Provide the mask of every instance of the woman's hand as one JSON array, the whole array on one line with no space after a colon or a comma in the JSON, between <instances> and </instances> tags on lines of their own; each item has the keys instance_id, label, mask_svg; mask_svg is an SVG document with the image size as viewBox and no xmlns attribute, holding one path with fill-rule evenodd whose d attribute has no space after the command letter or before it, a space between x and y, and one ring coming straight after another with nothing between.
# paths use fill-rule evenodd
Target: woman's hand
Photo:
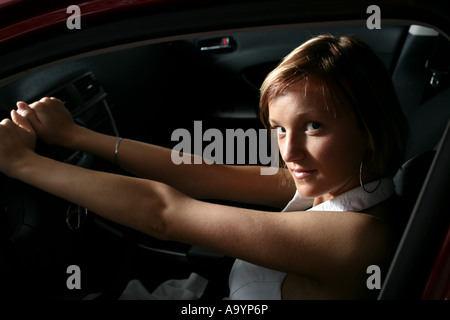
<instances>
[{"instance_id":1,"label":"woman's hand","mask_svg":"<svg viewBox=\"0 0 450 320\"><path fill-rule=\"evenodd\" d=\"M44 141L49 144L55 144L67 147L69 147L73 139L76 135L75 131L79 126L74 123L72 116L62 103L62 101L56 98L48 98L46 97L29 105L26 103L21 101L17 102L17 113L28 120L37 135Z\"/></svg>"},{"instance_id":2,"label":"woman's hand","mask_svg":"<svg viewBox=\"0 0 450 320\"><path fill-rule=\"evenodd\" d=\"M0 122L0 171L9 176L13 176L18 167L26 158L30 154L34 152L36 141L36 134L29 121L14 110L11 110L11 116L13 121L6 119Z\"/></svg>"}]
</instances>

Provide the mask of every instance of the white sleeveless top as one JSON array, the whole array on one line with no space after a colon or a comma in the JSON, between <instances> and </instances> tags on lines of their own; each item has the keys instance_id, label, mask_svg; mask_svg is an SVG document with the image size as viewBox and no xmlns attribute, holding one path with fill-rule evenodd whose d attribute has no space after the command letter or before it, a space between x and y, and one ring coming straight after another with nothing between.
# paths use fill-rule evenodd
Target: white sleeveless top
<instances>
[{"instance_id":1,"label":"white sleeveless top","mask_svg":"<svg viewBox=\"0 0 450 320\"><path fill-rule=\"evenodd\" d=\"M228 299L237 300L281 300L281 286L286 274L286 273L266 268L237 259L232 268L229 278L230 295ZM362 211L384 201L394 194L394 185L392 179L382 179L378 188L372 193L367 193L360 187L355 188L330 200L311 208L314 199L310 199L303 198L296 192L293 198L282 211L303 211L307 209L313 211ZM378 180L370 183L366 184L367 190L372 190L377 186Z\"/></svg>"}]
</instances>

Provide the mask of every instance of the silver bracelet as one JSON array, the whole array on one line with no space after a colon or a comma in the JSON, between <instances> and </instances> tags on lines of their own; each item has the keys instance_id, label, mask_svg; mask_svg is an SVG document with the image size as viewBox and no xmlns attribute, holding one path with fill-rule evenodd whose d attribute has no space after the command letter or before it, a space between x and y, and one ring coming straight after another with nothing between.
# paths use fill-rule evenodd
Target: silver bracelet
<instances>
[{"instance_id":1,"label":"silver bracelet","mask_svg":"<svg viewBox=\"0 0 450 320\"><path fill-rule=\"evenodd\" d=\"M114 164L118 165L118 154L120 142L122 141L122 139L120 136L117 141L115 146L114 157Z\"/></svg>"}]
</instances>

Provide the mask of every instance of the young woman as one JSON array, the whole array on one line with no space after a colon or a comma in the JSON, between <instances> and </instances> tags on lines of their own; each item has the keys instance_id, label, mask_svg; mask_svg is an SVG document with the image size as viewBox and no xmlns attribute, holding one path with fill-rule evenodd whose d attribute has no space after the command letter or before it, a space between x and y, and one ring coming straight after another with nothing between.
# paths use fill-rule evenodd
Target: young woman
<instances>
[{"instance_id":1,"label":"young woman","mask_svg":"<svg viewBox=\"0 0 450 320\"><path fill-rule=\"evenodd\" d=\"M406 125L387 72L371 50L356 38L321 36L307 42L290 53L266 79L261 89L261 118L268 127L277 130L280 153L285 167L276 175L260 175L260 168L254 166L200 165L174 165L171 160L171 150L135 141L100 134L75 124L70 114L56 98L44 98L30 105L20 101L11 113L12 120L4 119L0 126L0 172L82 206L106 218L161 239L180 241L217 251L237 258L230 275L230 299L340 299L367 298L377 293L367 289L367 268L373 264L386 269L393 249L394 234L391 220L395 213L389 210L389 203L394 193L392 177L402 162L405 145ZM140 178L124 176L89 170L55 161L34 153L36 135L48 143L88 152L115 162ZM195 199L221 199L280 207L284 211L276 213L219 205L200 201Z\"/></svg>"}]
</instances>

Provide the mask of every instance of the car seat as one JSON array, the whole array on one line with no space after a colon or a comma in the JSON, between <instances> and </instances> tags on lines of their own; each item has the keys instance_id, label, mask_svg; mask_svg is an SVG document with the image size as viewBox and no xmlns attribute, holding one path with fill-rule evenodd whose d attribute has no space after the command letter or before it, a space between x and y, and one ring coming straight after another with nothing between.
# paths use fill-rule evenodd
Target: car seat
<instances>
[{"instance_id":1,"label":"car seat","mask_svg":"<svg viewBox=\"0 0 450 320\"><path fill-rule=\"evenodd\" d=\"M382 300L403 299L420 299L439 250L449 226L448 205L450 185L450 176L448 170L450 162L450 144L449 129L450 107L449 62L447 58L450 51L449 42L432 29L416 26L411 26L393 73L393 82L411 130L411 138L407 153L407 160L394 178L398 198L396 211L402 215L398 218L400 237L398 245L378 298Z\"/></svg>"}]
</instances>

